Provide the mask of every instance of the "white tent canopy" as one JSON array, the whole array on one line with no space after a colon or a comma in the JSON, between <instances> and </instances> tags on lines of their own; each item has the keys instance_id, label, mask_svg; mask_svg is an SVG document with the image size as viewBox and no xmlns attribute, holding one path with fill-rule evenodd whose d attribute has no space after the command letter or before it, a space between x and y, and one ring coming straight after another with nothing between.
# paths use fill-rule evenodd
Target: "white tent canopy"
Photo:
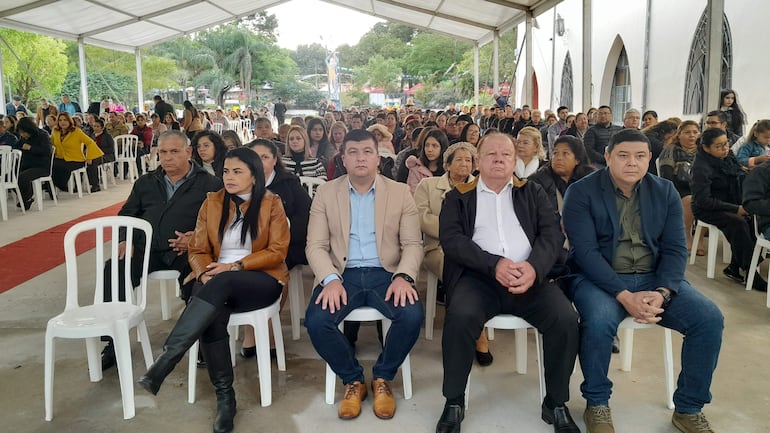
<instances>
[{"instance_id":1,"label":"white tent canopy","mask_svg":"<svg viewBox=\"0 0 770 433\"><path fill-rule=\"evenodd\" d=\"M138 74L141 78L140 49L258 12L291 0L134 0L125 4L109 0L3 0L0 6L0 27L11 28L80 42L81 83L85 82L83 44L136 53ZM563 0L323 0L328 3L345 7L390 21L396 22L476 42L476 47L491 42L497 43L497 36L523 22L528 21L527 29L531 31L531 19L558 4ZM80 94L83 101L88 101L84 84ZM0 91L0 104L5 99ZM140 79L138 91L142 94Z\"/></svg>"}]
</instances>

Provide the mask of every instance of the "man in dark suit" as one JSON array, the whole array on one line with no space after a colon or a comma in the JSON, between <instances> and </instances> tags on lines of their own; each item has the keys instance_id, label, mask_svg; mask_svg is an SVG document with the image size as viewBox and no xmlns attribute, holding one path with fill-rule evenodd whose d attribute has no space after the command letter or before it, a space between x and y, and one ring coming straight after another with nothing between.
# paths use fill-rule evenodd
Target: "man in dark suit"
<instances>
[{"instance_id":1,"label":"man in dark suit","mask_svg":"<svg viewBox=\"0 0 770 433\"><path fill-rule=\"evenodd\" d=\"M464 392L475 354L475 342L487 321L498 314L512 314L523 318L543 334L546 395L541 408L543 421L553 425L556 433L580 433L564 403L569 399L569 382L578 349L578 332L577 315L565 295L549 276L561 253L564 240L557 215L544 191L539 185L520 180L514 176L516 161L515 147L510 136L495 132L484 136L479 143L479 175L472 183L459 185L447 195L440 214L439 237L445 256L443 283L447 291L446 314L442 343L444 373L443 388L446 404L436 429L436 433L458 433L464 416Z\"/></svg>"},{"instance_id":2,"label":"man in dark suit","mask_svg":"<svg viewBox=\"0 0 770 433\"><path fill-rule=\"evenodd\" d=\"M563 206L563 220L570 246L571 270L577 274L572 283L572 297L580 315L580 363L584 378L580 389L588 404L584 416L589 433L614 433L609 404L612 384L607 375L610 361L612 341L620 322L630 315L639 323L657 323L685 335L682 351L682 368L673 400L676 408L672 420L674 426L686 433L712 431L702 412L702 407L712 399L709 389L721 346L723 318L718 308L691 286L684 276L687 254L680 196L670 181L647 173L651 153L648 138L638 130L625 129L612 136L604 155L608 167L582 179L567 190Z\"/></svg>"},{"instance_id":3,"label":"man in dark suit","mask_svg":"<svg viewBox=\"0 0 770 433\"><path fill-rule=\"evenodd\" d=\"M159 116L161 123L164 121L166 114L170 113L175 114L174 109L172 105L164 101L160 95L155 95L153 99L154 101L154 106L153 111Z\"/></svg>"}]
</instances>

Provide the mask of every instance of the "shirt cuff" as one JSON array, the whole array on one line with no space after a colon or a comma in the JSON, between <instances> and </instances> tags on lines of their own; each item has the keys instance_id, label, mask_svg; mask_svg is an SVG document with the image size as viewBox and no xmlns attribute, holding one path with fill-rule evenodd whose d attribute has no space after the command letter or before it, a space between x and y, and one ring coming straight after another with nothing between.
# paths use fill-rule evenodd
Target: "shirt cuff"
<instances>
[{"instance_id":1,"label":"shirt cuff","mask_svg":"<svg viewBox=\"0 0 770 433\"><path fill-rule=\"evenodd\" d=\"M322 280L322 286L326 286L328 284L332 281L337 280L341 280L341 279L340 275L336 274L330 274Z\"/></svg>"}]
</instances>

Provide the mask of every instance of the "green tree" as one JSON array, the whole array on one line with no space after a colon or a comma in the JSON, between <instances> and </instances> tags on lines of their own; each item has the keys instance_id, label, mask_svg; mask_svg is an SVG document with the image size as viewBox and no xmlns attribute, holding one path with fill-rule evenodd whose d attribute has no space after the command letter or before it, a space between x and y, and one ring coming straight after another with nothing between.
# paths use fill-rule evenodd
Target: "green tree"
<instances>
[{"instance_id":1,"label":"green tree","mask_svg":"<svg viewBox=\"0 0 770 433\"><path fill-rule=\"evenodd\" d=\"M300 75L324 74L326 70L326 59L327 51L323 46L317 43L312 43L314 44L299 45L296 50L291 52L291 58L296 64Z\"/></svg>"},{"instance_id":2,"label":"green tree","mask_svg":"<svg viewBox=\"0 0 770 433\"><path fill-rule=\"evenodd\" d=\"M500 82L507 81L512 82L515 69L517 44L516 29L501 35L499 43L499 76ZM470 96L473 94L473 51L469 50L464 53L462 60L458 65L456 77L457 85L463 95ZM480 48L479 55L479 80L481 85L486 84L492 87L493 83L493 48L491 43Z\"/></svg>"},{"instance_id":3,"label":"green tree","mask_svg":"<svg viewBox=\"0 0 770 433\"><path fill-rule=\"evenodd\" d=\"M4 43L0 43L0 49L2 49L3 69L6 77L14 94L19 94L24 102L33 101L41 97L52 97L52 95L58 94L67 73L67 58L65 54L65 47L62 42L45 36L8 29L0 29L0 35L10 46L25 66L21 64Z\"/></svg>"},{"instance_id":4,"label":"green tree","mask_svg":"<svg viewBox=\"0 0 770 433\"><path fill-rule=\"evenodd\" d=\"M369 59L366 65L354 68L354 83L360 86L364 86L379 87L384 88L386 92L390 93L398 91L400 86L399 80L401 76L402 69L400 59L386 58L379 53Z\"/></svg>"},{"instance_id":5,"label":"green tree","mask_svg":"<svg viewBox=\"0 0 770 433\"><path fill-rule=\"evenodd\" d=\"M441 76L454 64L462 60L465 52L472 48L472 43L442 35L424 32L417 35L412 39L410 50L405 57L405 67L409 74L425 77L432 76Z\"/></svg>"}]
</instances>

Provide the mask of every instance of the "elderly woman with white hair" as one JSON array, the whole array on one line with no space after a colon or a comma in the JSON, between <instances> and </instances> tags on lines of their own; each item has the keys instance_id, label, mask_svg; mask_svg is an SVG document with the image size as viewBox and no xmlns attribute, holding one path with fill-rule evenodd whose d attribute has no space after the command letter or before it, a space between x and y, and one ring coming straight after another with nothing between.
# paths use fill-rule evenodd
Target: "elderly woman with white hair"
<instances>
[{"instance_id":1,"label":"elderly woman with white hair","mask_svg":"<svg viewBox=\"0 0 770 433\"><path fill-rule=\"evenodd\" d=\"M444 264L444 253L439 242L439 216L445 196L450 191L458 184L470 182L475 178L472 174L476 164L477 153L475 146L466 142L458 142L448 147L443 155L444 175L436 177L426 177L418 185L414 197L420 219L421 229L423 233L424 251L423 265L441 280ZM490 365L493 359L488 347L488 341L483 330L476 346L476 358L480 365L485 366ZM444 297L444 291L439 280L438 298L441 302Z\"/></svg>"}]
</instances>

